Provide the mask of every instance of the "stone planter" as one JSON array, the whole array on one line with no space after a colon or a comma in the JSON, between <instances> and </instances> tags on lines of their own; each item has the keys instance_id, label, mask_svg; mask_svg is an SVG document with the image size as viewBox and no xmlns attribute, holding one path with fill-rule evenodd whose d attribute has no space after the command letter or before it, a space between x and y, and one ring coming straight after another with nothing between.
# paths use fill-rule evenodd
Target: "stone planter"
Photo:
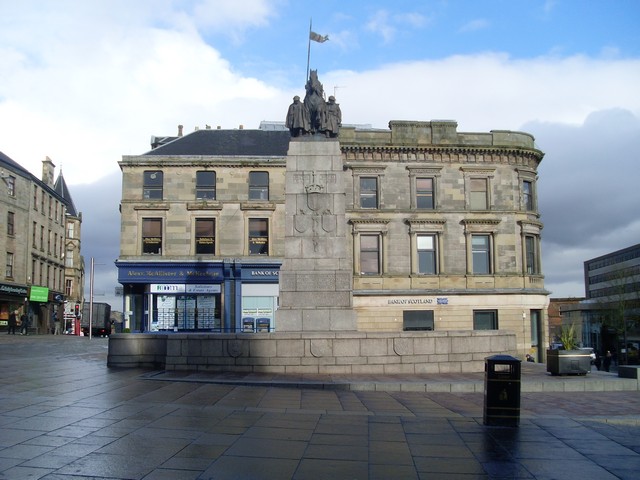
<instances>
[{"instance_id":1,"label":"stone planter","mask_svg":"<svg viewBox=\"0 0 640 480\"><path fill-rule=\"evenodd\" d=\"M579 350L547 350L547 371L553 375L585 375L591 371L591 356L583 351Z\"/></svg>"}]
</instances>

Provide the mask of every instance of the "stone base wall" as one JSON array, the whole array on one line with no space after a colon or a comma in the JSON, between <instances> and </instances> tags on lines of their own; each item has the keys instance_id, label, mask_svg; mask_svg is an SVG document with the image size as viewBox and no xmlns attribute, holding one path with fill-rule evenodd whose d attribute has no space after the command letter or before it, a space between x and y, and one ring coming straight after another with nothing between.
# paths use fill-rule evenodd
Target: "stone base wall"
<instances>
[{"instance_id":1,"label":"stone base wall","mask_svg":"<svg viewBox=\"0 0 640 480\"><path fill-rule=\"evenodd\" d=\"M168 370L226 372L297 374L414 374L483 372L486 357L497 354L516 355L516 335L509 331L437 331L402 333L348 332L306 332L247 334L183 334L179 333L139 334L114 334L109 338L108 367L148 367Z\"/></svg>"}]
</instances>

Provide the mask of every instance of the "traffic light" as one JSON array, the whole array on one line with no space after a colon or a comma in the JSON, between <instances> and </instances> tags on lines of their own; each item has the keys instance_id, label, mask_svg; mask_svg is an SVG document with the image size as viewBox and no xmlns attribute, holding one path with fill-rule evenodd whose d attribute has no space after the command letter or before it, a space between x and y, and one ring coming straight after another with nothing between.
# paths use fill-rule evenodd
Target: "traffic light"
<instances>
[{"instance_id":1,"label":"traffic light","mask_svg":"<svg viewBox=\"0 0 640 480\"><path fill-rule=\"evenodd\" d=\"M75 306L75 316L78 320L80 317L80 313L79 309L80 307L77 303Z\"/></svg>"}]
</instances>

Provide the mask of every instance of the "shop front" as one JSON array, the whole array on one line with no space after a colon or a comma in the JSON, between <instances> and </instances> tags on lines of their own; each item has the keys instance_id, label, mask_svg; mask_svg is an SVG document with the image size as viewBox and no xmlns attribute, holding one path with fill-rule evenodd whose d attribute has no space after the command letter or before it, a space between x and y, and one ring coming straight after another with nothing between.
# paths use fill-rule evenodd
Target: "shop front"
<instances>
[{"instance_id":1,"label":"shop front","mask_svg":"<svg viewBox=\"0 0 640 480\"><path fill-rule=\"evenodd\" d=\"M275 318L275 312L278 308L279 294L279 276L280 264L274 264L268 265L260 264L258 265L244 265L241 271L241 313L240 317L242 322L241 328L243 332L255 332L260 333L276 331Z\"/></svg>"},{"instance_id":2,"label":"shop front","mask_svg":"<svg viewBox=\"0 0 640 480\"><path fill-rule=\"evenodd\" d=\"M279 263L261 264L245 264L236 260L215 262L117 262L118 280L123 286L124 330L132 332L268 332L275 330L274 320L278 302Z\"/></svg>"},{"instance_id":3,"label":"shop front","mask_svg":"<svg viewBox=\"0 0 640 480\"><path fill-rule=\"evenodd\" d=\"M20 285L0 283L0 326L4 332L8 327L8 321L10 313L18 311L18 318L27 308L27 301L28 287Z\"/></svg>"}]
</instances>

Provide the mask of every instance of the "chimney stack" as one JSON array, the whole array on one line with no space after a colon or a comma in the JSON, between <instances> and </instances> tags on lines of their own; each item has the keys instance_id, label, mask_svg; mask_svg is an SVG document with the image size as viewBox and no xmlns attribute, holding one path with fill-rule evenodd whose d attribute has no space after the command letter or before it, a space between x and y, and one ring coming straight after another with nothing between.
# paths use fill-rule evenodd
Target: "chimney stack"
<instances>
[{"instance_id":1,"label":"chimney stack","mask_svg":"<svg viewBox=\"0 0 640 480\"><path fill-rule=\"evenodd\" d=\"M50 158L47 155L42 162L42 182L49 186L53 188L54 182L54 176L55 166Z\"/></svg>"},{"instance_id":2,"label":"chimney stack","mask_svg":"<svg viewBox=\"0 0 640 480\"><path fill-rule=\"evenodd\" d=\"M182 137L183 135L183 125L178 125L178 137Z\"/></svg>"}]
</instances>

